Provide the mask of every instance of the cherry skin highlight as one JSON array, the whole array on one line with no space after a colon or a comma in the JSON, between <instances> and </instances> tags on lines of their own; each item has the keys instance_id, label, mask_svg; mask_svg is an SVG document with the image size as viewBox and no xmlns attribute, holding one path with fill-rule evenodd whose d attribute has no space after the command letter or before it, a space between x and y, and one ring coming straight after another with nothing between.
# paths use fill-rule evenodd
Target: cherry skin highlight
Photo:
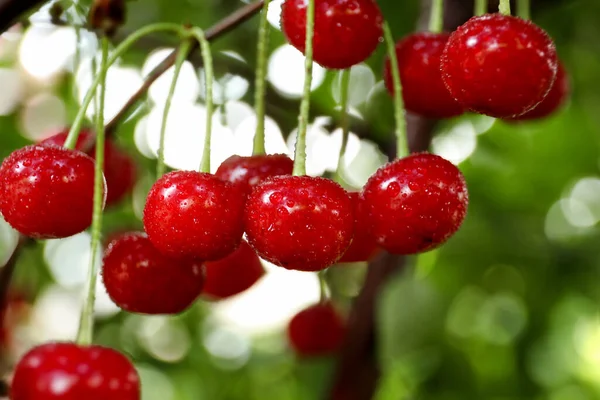
<instances>
[{"instance_id":1,"label":"cherry skin highlight","mask_svg":"<svg viewBox=\"0 0 600 400\"><path fill-rule=\"evenodd\" d=\"M341 258L339 261L340 263L361 262L369 261L371 259L381 250L374 239L373 236L369 234L369 221L364 210L364 206L358 192L350 192L349 196L353 205L355 220L354 236L351 245Z\"/></svg>"},{"instance_id":2,"label":"cherry skin highlight","mask_svg":"<svg viewBox=\"0 0 600 400\"><path fill-rule=\"evenodd\" d=\"M468 196L466 184L463 176L456 166L439 156L426 153L420 153L396 160L380 168L368 181L363 189L362 196L370 225L369 232L380 245L390 253L407 255L425 252L441 245L457 231L465 218L468 204Z\"/></svg>"},{"instance_id":3,"label":"cherry skin highlight","mask_svg":"<svg viewBox=\"0 0 600 400\"><path fill-rule=\"evenodd\" d=\"M329 355L336 352L339 348L342 342L345 330L345 321L335 308L329 301L311 306L301 311L295 315L289 323L287 332L290 345L295 352L300 356L307 357L316 357Z\"/></svg>"},{"instance_id":4,"label":"cherry skin highlight","mask_svg":"<svg viewBox=\"0 0 600 400\"><path fill-rule=\"evenodd\" d=\"M345 190L335 182L324 178L304 176L279 176L265 180L254 188L247 200L245 214L245 227L248 241L261 258L288 269L307 271L318 271L324 269L338 261L350 245L354 227L354 217L351 202Z\"/></svg>"},{"instance_id":5,"label":"cherry skin highlight","mask_svg":"<svg viewBox=\"0 0 600 400\"><path fill-rule=\"evenodd\" d=\"M315 62L326 68L333 69L345 69L364 61L375 51L382 37L383 16L375 0L315 0L315 17L313 47L313 58ZM307 2L303 0L287 0L282 4L281 27L290 44L303 53L305 49L306 33L306 16Z\"/></svg>"},{"instance_id":6,"label":"cherry skin highlight","mask_svg":"<svg viewBox=\"0 0 600 400\"><path fill-rule=\"evenodd\" d=\"M47 343L34 348L27 353L19 362L16 367L10 390L10 400L21 400L140 400L141 396L139 376L130 361L122 354L112 349L99 346L82 346L72 343Z\"/></svg>"},{"instance_id":7,"label":"cherry skin highlight","mask_svg":"<svg viewBox=\"0 0 600 400\"><path fill-rule=\"evenodd\" d=\"M549 91L555 79L558 61L554 43L545 31L531 22L517 17L495 14L488 14L481 16L473 17L451 34L441 59L441 67L443 80L452 96L466 108L472 111L498 118L514 118L531 110L543 100Z\"/></svg>"},{"instance_id":8,"label":"cherry skin highlight","mask_svg":"<svg viewBox=\"0 0 600 400\"><path fill-rule=\"evenodd\" d=\"M243 223L244 197L242 192L233 185L210 174L191 171L175 171L162 176L152 187L148 195L143 217L144 226L149 239L155 247L165 255L175 258L193 258L205 261L221 259L235 250L241 242L243 231Z\"/></svg>"},{"instance_id":9,"label":"cherry skin highlight","mask_svg":"<svg viewBox=\"0 0 600 400\"><path fill-rule=\"evenodd\" d=\"M186 260L176 260L163 255L152 245L145 234L141 232L132 232L118 237L110 243L103 259L102 276L108 295L121 308L129 312L148 314L176 314L184 311L191 306L201 293L204 280L204 275L201 262Z\"/></svg>"},{"instance_id":10,"label":"cherry skin highlight","mask_svg":"<svg viewBox=\"0 0 600 400\"><path fill-rule=\"evenodd\" d=\"M0 169L0 211L7 222L23 235L38 239L64 238L81 232L91 225L93 208L94 176L95 163L90 157L81 152L60 147L31 145L15 151L4 160Z\"/></svg>"},{"instance_id":11,"label":"cherry skin highlight","mask_svg":"<svg viewBox=\"0 0 600 400\"><path fill-rule=\"evenodd\" d=\"M106 207L110 206L118 203L132 191L137 178L137 173L135 164L132 158L121 150L112 140L108 139L105 142L104 153L104 167L103 167L107 188ZM66 129L40 142L40 145L51 145L63 146L69 133ZM89 140L93 139L93 134L90 130L84 129L79 134L75 149L83 151ZM86 152L90 157L95 158L95 144L91 149Z\"/></svg>"},{"instance_id":12,"label":"cherry skin highlight","mask_svg":"<svg viewBox=\"0 0 600 400\"><path fill-rule=\"evenodd\" d=\"M231 297L241 293L248 289L256 283L265 274L265 270L259 258L246 241L242 241L237 250L220 260L205 263L206 278L202 293L203 297L217 300Z\"/></svg>"},{"instance_id":13,"label":"cherry skin highlight","mask_svg":"<svg viewBox=\"0 0 600 400\"><path fill-rule=\"evenodd\" d=\"M270 155L258 155L245 157L234 155L225 160L219 167L214 175L223 180L228 181L239 187L247 194L251 192L252 187L269 177L283 175L291 175L293 171L293 162L287 155L281 154L274 154Z\"/></svg>"},{"instance_id":14,"label":"cherry skin highlight","mask_svg":"<svg viewBox=\"0 0 600 400\"><path fill-rule=\"evenodd\" d=\"M398 42L395 47L398 61L403 96L405 107L408 111L425 117L438 119L455 117L463 113L463 107L451 96L443 82L440 67L440 59L450 35L446 33L416 33L406 37ZM392 96L394 93L390 59L387 58L384 69L384 78L386 87Z\"/></svg>"}]
</instances>

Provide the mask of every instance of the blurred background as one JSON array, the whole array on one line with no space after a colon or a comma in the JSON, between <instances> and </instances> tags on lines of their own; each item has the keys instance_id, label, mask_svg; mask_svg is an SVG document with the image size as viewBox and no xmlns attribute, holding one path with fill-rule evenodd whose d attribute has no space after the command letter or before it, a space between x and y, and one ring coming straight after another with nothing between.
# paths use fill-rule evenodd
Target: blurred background
<instances>
[{"instance_id":1,"label":"blurred background","mask_svg":"<svg viewBox=\"0 0 600 400\"><path fill-rule=\"evenodd\" d=\"M375 306L373 355L381 375L372 398L380 400L420 399L427 400L591 400L600 398L600 226L600 2L596 0L533 0L533 20L549 32L570 75L573 96L559 113L542 121L512 124L473 114L433 124L414 132L434 152L456 163L465 174L470 194L469 214L460 232L440 249L398 263L378 286ZM296 400L325 398L337 367L335 358L298 360L288 348L284 330L293 313L319 300L319 284L315 274L289 271L266 264L268 273L247 292L220 302L199 301L189 312L173 317L123 314L108 298L99 279L95 342L117 348L131 356L143 380L143 400ZM97 54L97 41L92 33L50 23L50 2L0 36L0 158L21 146L46 138L70 123L92 79L92 60ZM4 329L0 335L4 370L32 345L51 340L72 340L76 334L89 255L89 233L27 245L20 251L9 293ZM213 43L218 81L213 92L219 107L213 118L212 171L231 154L250 155L256 119L252 106L258 18L254 18ZM352 133L344 159L346 182L358 189L386 160L394 141L392 103L382 83L383 44L368 62L352 68L350 94ZM136 161L139 178L131 196L106 212L105 234L140 228L145 196L153 182L163 106L173 72L169 71L151 87L147 99L117 128L115 139ZM267 152L292 154L303 75L303 56L286 42L279 29L280 0L273 0L270 10L270 53L268 67ZM204 80L200 60L193 57L184 67L175 94L167 129L166 164L173 169L194 169L199 164L204 132ZM335 172L341 140L339 125L339 74L315 66L308 148L308 174L321 175ZM127 2L128 17L116 40L140 27L157 21L186 22L206 28L246 3L238 0L134 0ZM145 75L178 45L173 37L153 36L138 44L108 72L106 118L109 122L141 84ZM335 301L349 313L369 271L366 264L332 266L326 275ZM415 30L427 16L427 0L378 0L397 38ZM0 220L0 265L9 259L19 240L16 233ZM447 14L457 25L470 15L473 1L447 1ZM66 24L83 24L82 12L90 6L90 0L67 3Z\"/></svg>"}]
</instances>

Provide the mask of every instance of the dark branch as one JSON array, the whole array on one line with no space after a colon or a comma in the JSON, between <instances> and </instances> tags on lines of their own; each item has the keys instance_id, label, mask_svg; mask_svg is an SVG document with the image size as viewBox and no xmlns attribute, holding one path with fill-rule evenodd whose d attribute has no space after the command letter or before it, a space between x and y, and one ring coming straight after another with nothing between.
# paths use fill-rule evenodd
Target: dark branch
<instances>
[{"instance_id":1,"label":"dark branch","mask_svg":"<svg viewBox=\"0 0 600 400\"><path fill-rule=\"evenodd\" d=\"M0 32L4 32L17 22L21 16L31 10L40 6L45 3L45 0L0 0Z\"/></svg>"}]
</instances>

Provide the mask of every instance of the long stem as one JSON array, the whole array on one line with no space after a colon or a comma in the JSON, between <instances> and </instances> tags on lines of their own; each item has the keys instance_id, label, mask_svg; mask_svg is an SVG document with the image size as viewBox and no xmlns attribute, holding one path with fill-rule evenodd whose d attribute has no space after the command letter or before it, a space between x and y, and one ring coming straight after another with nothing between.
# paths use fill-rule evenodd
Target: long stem
<instances>
[{"instance_id":1,"label":"long stem","mask_svg":"<svg viewBox=\"0 0 600 400\"><path fill-rule=\"evenodd\" d=\"M341 117L342 139L337 168L335 176L335 181L339 183L343 183L344 155L346 151L349 133L348 103L348 94L351 70L349 67L341 72L340 94L341 112Z\"/></svg>"},{"instance_id":2,"label":"long stem","mask_svg":"<svg viewBox=\"0 0 600 400\"><path fill-rule=\"evenodd\" d=\"M313 44L314 28L315 0L308 0L308 5L306 11L305 56L305 73L303 95L300 107L299 122L296 140L295 151L295 158L294 162L293 175L301 176L306 174L306 136L307 132L310 107L310 94L312 82L313 58Z\"/></svg>"},{"instance_id":3,"label":"long stem","mask_svg":"<svg viewBox=\"0 0 600 400\"><path fill-rule=\"evenodd\" d=\"M181 69L190 51L192 44L191 40L184 40L180 46L177 55L176 61L174 67L174 73L170 88L165 101L160 133L160 138L158 154L157 173L157 178L160 178L164 174L165 170L164 153L166 130L168 118L173 96L176 88Z\"/></svg>"},{"instance_id":4,"label":"long stem","mask_svg":"<svg viewBox=\"0 0 600 400\"><path fill-rule=\"evenodd\" d=\"M488 7L488 0L475 0L475 5L474 14L477 16L483 15L483 14L487 13Z\"/></svg>"},{"instance_id":5,"label":"long stem","mask_svg":"<svg viewBox=\"0 0 600 400\"><path fill-rule=\"evenodd\" d=\"M444 0L432 0L431 11L429 25L429 31L434 33L438 33L442 32L443 28Z\"/></svg>"},{"instance_id":6,"label":"long stem","mask_svg":"<svg viewBox=\"0 0 600 400\"><path fill-rule=\"evenodd\" d=\"M108 38L104 37L101 40L102 54L100 66L100 70L98 74L102 83L99 90L99 96L98 107L96 115L96 143L94 197L92 227L91 250L91 255L87 285L87 295L83 305L78 335L77 336L77 343L83 345L88 345L92 343L93 327L93 316L97 275L96 260L99 250L102 222L102 214L105 197L105 183L103 174L104 154L104 110L107 63L109 43Z\"/></svg>"},{"instance_id":7,"label":"long stem","mask_svg":"<svg viewBox=\"0 0 600 400\"><path fill-rule=\"evenodd\" d=\"M511 13L510 0L500 0L499 7L499 13L500 13L504 15L511 15Z\"/></svg>"},{"instance_id":8,"label":"long stem","mask_svg":"<svg viewBox=\"0 0 600 400\"><path fill-rule=\"evenodd\" d=\"M191 34L195 37L200 44L202 57L204 66L205 80L206 83L205 88L206 92L205 96L206 100L206 117L205 136L203 152L199 172L210 172L210 152L212 131L213 97L213 86L214 76L212 55L211 51L210 44L202 30L198 28L191 29Z\"/></svg>"},{"instance_id":9,"label":"long stem","mask_svg":"<svg viewBox=\"0 0 600 400\"><path fill-rule=\"evenodd\" d=\"M268 46L268 8L270 0L265 0L261 16L258 36L257 57L255 84L255 109L257 120L256 130L254 138L253 155L260 155L265 153L265 104L267 52Z\"/></svg>"},{"instance_id":10,"label":"long stem","mask_svg":"<svg viewBox=\"0 0 600 400\"><path fill-rule=\"evenodd\" d=\"M180 35L184 35L185 31L183 27L177 24L169 23L160 23L146 26L133 33L117 46L113 53L106 62L107 68L111 66L114 62L134 44L140 39L145 36L151 34L164 31L174 32ZM99 73L94 79L89 89L84 98L72 125L64 145L67 148L74 149L87 109L93 98L97 87L101 81L101 76Z\"/></svg>"},{"instance_id":11,"label":"long stem","mask_svg":"<svg viewBox=\"0 0 600 400\"><path fill-rule=\"evenodd\" d=\"M395 46L392 34L388 23L385 21L383 29L389 57L394 90L394 111L396 126L395 132L396 136L396 158L402 158L408 156L410 152L408 147L406 119L404 113L404 106L402 94L402 88L399 71L398 62Z\"/></svg>"},{"instance_id":12,"label":"long stem","mask_svg":"<svg viewBox=\"0 0 600 400\"><path fill-rule=\"evenodd\" d=\"M530 0L518 0L517 3L517 15L523 19L528 20L532 19L531 18L530 11L531 9L530 4Z\"/></svg>"}]
</instances>

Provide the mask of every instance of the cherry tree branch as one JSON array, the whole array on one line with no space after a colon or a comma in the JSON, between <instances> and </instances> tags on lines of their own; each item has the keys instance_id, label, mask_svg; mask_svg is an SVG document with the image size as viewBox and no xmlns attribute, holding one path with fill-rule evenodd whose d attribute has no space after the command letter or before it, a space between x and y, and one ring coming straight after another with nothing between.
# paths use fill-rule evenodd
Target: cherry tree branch
<instances>
[{"instance_id":1,"label":"cherry tree branch","mask_svg":"<svg viewBox=\"0 0 600 400\"><path fill-rule=\"evenodd\" d=\"M12 25L16 23L21 16L31 10L39 7L45 3L45 0L0 0L0 32L4 32L9 29Z\"/></svg>"}]
</instances>

